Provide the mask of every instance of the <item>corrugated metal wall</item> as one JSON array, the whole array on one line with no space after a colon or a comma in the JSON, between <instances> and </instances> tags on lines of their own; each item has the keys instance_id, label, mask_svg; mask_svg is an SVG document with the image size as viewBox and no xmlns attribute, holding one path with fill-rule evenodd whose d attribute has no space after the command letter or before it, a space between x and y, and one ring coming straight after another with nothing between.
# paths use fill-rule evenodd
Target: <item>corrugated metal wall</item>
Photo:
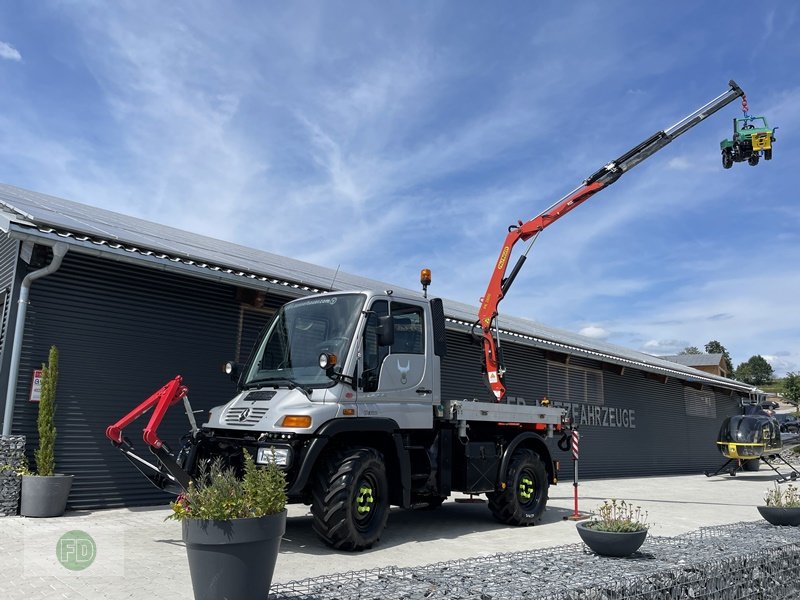
<instances>
[{"instance_id":1,"label":"corrugated metal wall","mask_svg":"<svg viewBox=\"0 0 800 600\"><path fill-rule=\"evenodd\" d=\"M506 382L509 397L535 402L547 396L557 405L565 405L572 411L581 436L580 473L583 478L636 476L660 474L699 473L707 469L716 469L724 460L717 450L715 442L719 426L724 417L740 413L738 397L705 388L701 392L671 378L666 382L645 376L644 372L628 368L622 373L604 369L601 363L572 356L567 363L549 359L543 350L504 341L503 345L507 367ZM448 334L448 353L443 362L443 398L476 398L491 402L491 395L480 373L480 346L471 344L467 333L450 330ZM571 478L571 455L556 450L555 457L562 461L562 478ZM701 410L697 409L697 395L710 402Z\"/></svg>"},{"instance_id":2,"label":"corrugated metal wall","mask_svg":"<svg viewBox=\"0 0 800 600\"><path fill-rule=\"evenodd\" d=\"M2 313L0 323L0 365L2 361L10 314L12 306L13 286L15 276L19 244L20 243L7 237L3 237L0 241L0 294L2 294L0 301L2 305Z\"/></svg>"},{"instance_id":3,"label":"corrugated metal wall","mask_svg":"<svg viewBox=\"0 0 800 600\"><path fill-rule=\"evenodd\" d=\"M50 345L59 346L60 358L56 423L58 430L56 453L58 471L76 475L68 506L82 508L144 505L163 502L171 497L151 486L104 437L105 429L177 374L183 375L194 408L204 410L227 401L234 392L234 384L221 371L221 364L235 356L239 344L251 343L268 315L248 313L251 318L241 319L241 306L234 287L150 269L68 253L59 271L33 284L25 332L13 430L28 436L29 453L35 446L37 405L28 401L32 373L46 358ZM160 438L174 447L189 427L180 405L171 410L159 431ZM125 431L137 448L145 448L140 436L149 413Z\"/></svg>"},{"instance_id":4,"label":"corrugated metal wall","mask_svg":"<svg viewBox=\"0 0 800 600\"><path fill-rule=\"evenodd\" d=\"M46 358L51 343L58 346L61 354L57 418L57 462L59 471L76 475L69 504L72 509L157 504L171 498L151 487L105 438L104 429L177 374L182 374L195 409L206 409L230 399L235 385L219 371L225 359L244 359L273 310L288 298L270 296L258 311L239 302L234 286L167 273L158 270L68 253L59 272L33 283L17 391L14 431L28 436L30 454L36 443L36 404L28 402L32 373ZM596 477L698 472L718 465L721 460L714 443L721 418L738 412L736 400L718 392L713 400L715 416L687 415L687 406L696 408L685 396L683 385L671 379L667 384L646 378L641 371L627 370L622 374L601 370L601 364L572 357L570 364L577 372L566 375L574 394L556 398L570 403L580 420L583 410L581 476ZM468 333L451 329L447 332L448 352L443 361L443 397L492 400L481 374L480 346L471 344ZM509 369L506 380L510 396L534 403L546 395L559 396L558 385L545 351L505 341L504 350ZM160 429L161 438L175 446L188 427L181 410L173 408ZM615 426L590 417L587 409L625 411L634 417L634 427L621 427L623 412L616 412ZM602 402L586 402L587 372L595 382L597 371L602 379ZM139 447L146 416L127 430L128 437ZM9 272L6 246L0 247L0 277ZM562 478L569 477L570 461L563 455ZM583 399L575 399L581 376L584 383Z\"/></svg>"}]
</instances>

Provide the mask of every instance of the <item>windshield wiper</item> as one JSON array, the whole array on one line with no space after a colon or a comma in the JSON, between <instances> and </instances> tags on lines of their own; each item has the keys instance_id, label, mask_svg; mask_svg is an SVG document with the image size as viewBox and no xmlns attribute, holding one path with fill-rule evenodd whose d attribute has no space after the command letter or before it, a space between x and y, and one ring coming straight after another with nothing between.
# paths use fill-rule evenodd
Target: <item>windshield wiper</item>
<instances>
[{"instance_id":1,"label":"windshield wiper","mask_svg":"<svg viewBox=\"0 0 800 600\"><path fill-rule=\"evenodd\" d=\"M285 376L271 376L269 377L263 377L250 380L244 385L244 389L250 389L253 387L258 387L259 384L270 383L274 384L274 388L279 386L276 384L283 383L290 389L294 389L296 388L303 392L308 397L310 397L311 389L304 386L300 383L293 379Z\"/></svg>"}]
</instances>

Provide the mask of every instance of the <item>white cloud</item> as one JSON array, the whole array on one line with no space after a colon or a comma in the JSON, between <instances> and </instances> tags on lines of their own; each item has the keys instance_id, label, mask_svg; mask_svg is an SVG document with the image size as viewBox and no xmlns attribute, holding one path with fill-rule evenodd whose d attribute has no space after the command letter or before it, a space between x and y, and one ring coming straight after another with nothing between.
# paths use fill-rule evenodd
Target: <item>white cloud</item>
<instances>
[{"instance_id":1,"label":"white cloud","mask_svg":"<svg viewBox=\"0 0 800 600\"><path fill-rule=\"evenodd\" d=\"M11 45L5 42L0 41L0 58L8 60L16 61L18 62L22 60L22 57L19 51Z\"/></svg>"},{"instance_id":2,"label":"white cloud","mask_svg":"<svg viewBox=\"0 0 800 600\"><path fill-rule=\"evenodd\" d=\"M603 340L607 339L611 333L609 331L602 327L594 325L590 325L582 328L579 330L579 334L589 338Z\"/></svg>"}]
</instances>

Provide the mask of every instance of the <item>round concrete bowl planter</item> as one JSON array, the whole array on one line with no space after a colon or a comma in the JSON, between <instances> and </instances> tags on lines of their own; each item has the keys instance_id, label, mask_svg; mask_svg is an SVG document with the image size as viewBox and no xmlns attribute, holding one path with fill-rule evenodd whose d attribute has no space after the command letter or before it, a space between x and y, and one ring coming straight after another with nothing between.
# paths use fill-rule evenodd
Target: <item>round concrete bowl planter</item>
<instances>
[{"instance_id":1,"label":"round concrete bowl planter","mask_svg":"<svg viewBox=\"0 0 800 600\"><path fill-rule=\"evenodd\" d=\"M195 600L249 600L253 598L267 598L279 551L280 542L285 530L287 511L281 513L257 517L226 520L208 520L186 519L182 521L182 535L186 548Z\"/></svg>"},{"instance_id":2,"label":"round concrete bowl planter","mask_svg":"<svg viewBox=\"0 0 800 600\"><path fill-rule=\"evenodd\" d=\"M631 532L615 532L601 531L591 527L592 522L577 522L576 526L578 533L585 544L598 555L616 557L625 557L634 554L642 545L647 535L647 529Z\"/></svg>"},{"instance_id":3,"label":"round concrete bowl planter","mask_svg":"<svg viewBox=\"0 0 800 600\"><path fill-rule=\"evenodd\" d=\"M792 507L792 508L773 506L766 506L762 505L756 507L763 518L773 525L782 526L800 526L800 507Z\"/></svg>"},{"instance_id":4,"label":"round concrete bowl planter","mask_svg":"<svg viewBox=\"0 0 800 600\"><path fill-rule=\"evenodd\" d=\"M21 485L20 515L28 517L55 517L63 515L65 511L68 498L72 485L74 475L55 474L50 476L28 475L23 475Z\"/></svg>"}]
</instances>

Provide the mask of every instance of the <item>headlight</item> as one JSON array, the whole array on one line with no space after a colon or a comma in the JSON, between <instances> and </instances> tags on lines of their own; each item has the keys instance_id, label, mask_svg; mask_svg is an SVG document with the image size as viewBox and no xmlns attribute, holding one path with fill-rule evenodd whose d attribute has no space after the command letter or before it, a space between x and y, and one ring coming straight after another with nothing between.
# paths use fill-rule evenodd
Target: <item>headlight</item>
<instances>
[{"instance_id":1,"label":"headlight","mask_svg":"<svg viewBox=\"0 0 800 600\"><path fill-rule=\"evenodd\" d=\"M268 447L262 447L258 448L256 459L256 464L267 464L273 462L278 466L287 468L291 465L292 455L292 449L288 447L270 446Z\"/></svg>"}]
</instances>

